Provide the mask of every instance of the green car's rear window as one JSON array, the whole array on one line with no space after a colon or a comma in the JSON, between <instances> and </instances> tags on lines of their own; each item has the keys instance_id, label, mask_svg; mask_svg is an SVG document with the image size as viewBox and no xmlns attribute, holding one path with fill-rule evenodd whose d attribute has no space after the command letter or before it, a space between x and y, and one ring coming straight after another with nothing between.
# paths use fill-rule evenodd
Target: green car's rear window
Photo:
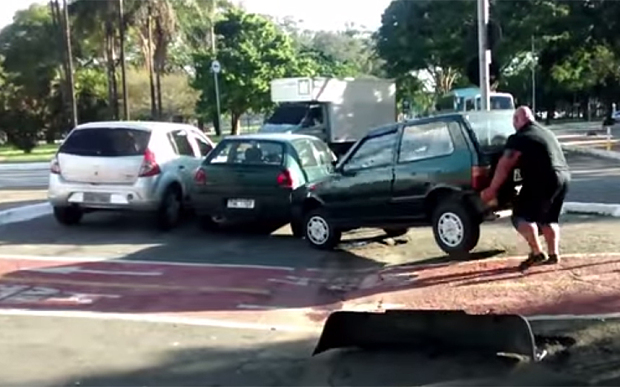
<instances>
[{"instance_id":1,"label":"green car's rear window","mask_svg":"<svg viewBox=\"0 0 620 387\"><path fill-rule=\"evenodd\" d=\"M224 142L213 151L214 153L208 159L208 164L229 164L264 165L274 165L279 166L283 164L284 158L284 146L280 143L272 141L256 140L230 140Z\"/></svg>"}]
</instances>

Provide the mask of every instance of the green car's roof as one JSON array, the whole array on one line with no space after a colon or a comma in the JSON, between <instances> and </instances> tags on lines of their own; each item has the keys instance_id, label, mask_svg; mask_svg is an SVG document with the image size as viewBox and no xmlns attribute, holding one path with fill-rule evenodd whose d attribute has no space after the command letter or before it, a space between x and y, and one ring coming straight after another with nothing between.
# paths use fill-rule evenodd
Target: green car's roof
<instances>
[{"instance_id":1,"label":"green car's roof","mask_svg":"<svg viewBox=\"0 0 620 387\"><path fill-rule=\"evenodd\" d=\"M312 139L316 141L317 137L307 135L286 133L258 133L254 134L228 135L221 140L224 141L247 140L267 140L287 142L293 141L297 139Z\"/></svg>"}]
</instances>

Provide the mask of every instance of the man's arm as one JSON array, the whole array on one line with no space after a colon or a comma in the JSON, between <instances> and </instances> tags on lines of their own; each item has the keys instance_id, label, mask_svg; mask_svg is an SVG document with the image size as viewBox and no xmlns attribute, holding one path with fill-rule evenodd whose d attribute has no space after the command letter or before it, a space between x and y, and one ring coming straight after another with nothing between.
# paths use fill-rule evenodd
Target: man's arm
<instances>
[{"instance_id":1,"label":"man's arm","mask_svg":"<svg viewBox=\"0 0 620 387\"><path fill-rule=\"evenodd\" d=\"M507 148L498 163L491 183L489 189L493 191L493 192L497 192L507 179L514 168L516 166L520 156L521 156L521 152L513 149Z\"/></svg>"}]
</instances>

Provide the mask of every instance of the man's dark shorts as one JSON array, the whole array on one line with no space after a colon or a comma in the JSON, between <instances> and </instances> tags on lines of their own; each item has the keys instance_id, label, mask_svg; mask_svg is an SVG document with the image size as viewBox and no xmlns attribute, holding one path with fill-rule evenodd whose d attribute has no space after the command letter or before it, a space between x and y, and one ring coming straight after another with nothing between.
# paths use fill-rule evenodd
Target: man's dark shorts
<instances>
[{"instance_id":1,"label":"man's dark shorts","mask_svg":"<svg viewBox=\"0 0 620 387\"><path fill-rule=\"evenodd\" d=\"M511 219L514 227L517 228L519 223L523 221L529 223L536 223L540 225L546 225L558 223L562 208L567 193L570 178L559 173L558 179L554 179L547 184L537 186L524 184L516 199L513 209L513 214Z\"/></svg>"}]
</instances>

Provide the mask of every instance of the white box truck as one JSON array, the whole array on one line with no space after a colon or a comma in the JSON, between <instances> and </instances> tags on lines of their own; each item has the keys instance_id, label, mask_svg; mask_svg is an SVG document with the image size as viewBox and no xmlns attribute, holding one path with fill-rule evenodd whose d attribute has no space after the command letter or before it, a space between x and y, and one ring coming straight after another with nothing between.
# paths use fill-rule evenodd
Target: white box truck
<instances>
[{"instance_id":1,"label":"white box truck","mask_svg":"<svg viewBox=\"0 0 620 387\"><path fill-rule=\"evenodd\" d=\"M370 129L395 122L397 118L396 95L396 87L394 81L374 78L345 79L300 77L276 79L271 82L271 100L277 104L274 112L265 121L259 132L264 133L287 132L314 135L327 143L337 156L342 155L358 140L367 134Z\"/></svg>"}]
</instances>

